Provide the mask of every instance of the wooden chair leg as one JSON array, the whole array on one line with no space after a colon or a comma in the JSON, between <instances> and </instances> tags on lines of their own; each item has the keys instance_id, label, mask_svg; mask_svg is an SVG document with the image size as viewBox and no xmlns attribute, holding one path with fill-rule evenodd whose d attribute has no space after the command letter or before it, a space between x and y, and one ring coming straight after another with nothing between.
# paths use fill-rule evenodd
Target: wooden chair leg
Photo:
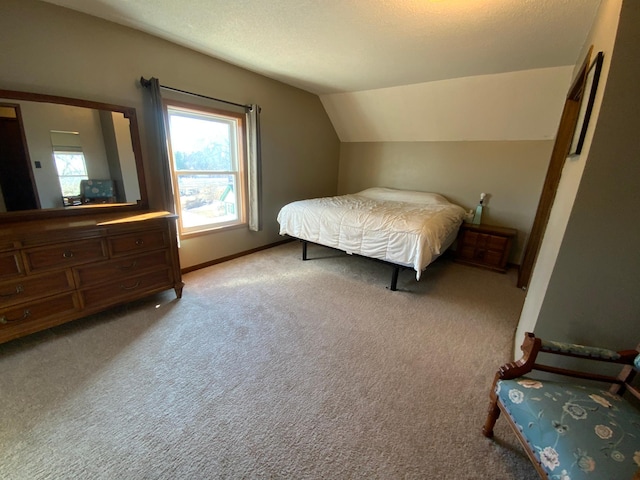
<instances>
[{"instance_id":1,"label":"wooden chair leg","mask_svg":"<svg viewBox=\"0 0 640 480\"><path fill-rule=\"evenodd\" d=\"M492 399L488 409L488 413L486 421L484 426L482 430L483 435L488 438L492 438L494 433L493 430L496 422L500 415L500 409L497 404L497 398L494 398L494 395L492 395Z\"/></svg>"}]
</instances>

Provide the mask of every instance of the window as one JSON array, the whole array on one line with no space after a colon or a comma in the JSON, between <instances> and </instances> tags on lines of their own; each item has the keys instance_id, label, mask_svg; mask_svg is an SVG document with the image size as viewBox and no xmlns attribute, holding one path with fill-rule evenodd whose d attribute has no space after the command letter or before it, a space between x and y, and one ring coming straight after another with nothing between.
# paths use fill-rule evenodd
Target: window
<instances>
[{"instance_id":1,"label":"window","mask_svg":"<svg viewBox=\"0 0 640 480\"><path fill-rule=\"evenodd\" d=\"M244 132L244 115L170 102L166 102L169 148L176 209L179 216L179 227L181 236L245 223L245 217Z\"/></svg>"},{"instance_id":2,"label":"window","mask_svg":"<svg viewBox=\"0 0 640 480\"><path fill-rule=\"evenodd\" d=\"M65 197L75 196L80 195L80 181L88 179L85 160L84 156L82 152L71 152L54 150L55 163L61 188L62 194Z\"/></svg>"},{"instance_id":3,"label":"window","mask_svg":"<svg viewBox=\"0 0 640 480\"><path fill-rule=\"evenodd\" d=\"M58 131L52 130L50 134L53 150L54 160L63 197L71 197L80 195L80 181L88 179L85 157L83 152L79 132Z\"/></svg>"}]
</instances>

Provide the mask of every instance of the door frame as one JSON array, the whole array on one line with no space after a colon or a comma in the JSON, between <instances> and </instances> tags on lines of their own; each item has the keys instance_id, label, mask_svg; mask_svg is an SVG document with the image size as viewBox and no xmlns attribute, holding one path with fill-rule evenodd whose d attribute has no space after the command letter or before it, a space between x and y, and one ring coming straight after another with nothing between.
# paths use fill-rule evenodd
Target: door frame
<instances>
[{"instance_id":1,"label":"door frame","mask_svg":"<svg viewBox=\"0 0 640 480\"><path fill-rule=\"evenodd\" d=\"M564 165L568 156L579 115L581 102L584 96L584 90L589 69L593 48L593 44L589 49L577 74L567 94L551 157L534 220L518 275L517 287L527 289L546 229Z\"/></svg>"}]
</instances>

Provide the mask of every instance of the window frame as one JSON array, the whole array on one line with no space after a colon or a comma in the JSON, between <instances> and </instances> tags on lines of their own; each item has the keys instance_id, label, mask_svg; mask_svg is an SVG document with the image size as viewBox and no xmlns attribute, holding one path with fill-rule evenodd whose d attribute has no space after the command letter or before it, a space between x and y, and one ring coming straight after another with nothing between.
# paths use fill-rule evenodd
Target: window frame
<instances>
[{"instance_id":1,"label":"window frame","mask_svg":"<svg viewBox=\"0 0 640 480\"><path fill-rule=\"evenodd\" d=\"M89 180L86 158L81 148L65 147L57 147L53 146L53 158L61 193L63 197L72 196L78 196L82 195L80 187L80 180ZM84 174L82 175L77 174L69 175L61 175L58 169L57 158L58 155L77 155L81 156L82 161L84 168ZM78 179L78 187L77 192L72 195L65 194L62 179L74 178Z\"/></svg>"},{"instance_id":2,"label":"window frame","mask_svg":"<svg viewBox=\"0 0 640 480\"><path fill-rule=\"evenodd\" d=\"M169 167L170 167L174 206L178 217L178 235L180 239L245 227L249 224L247 210L249 201L247 197L248 193L246 133L246 114L228 110L168 99L164 99L163 106L165 119ZM227 121L231 120L235 123L236 149L236 171L201 170L187 171L189 175L214 175L218 174L235 175L237 190L236 197L238 219L231 221L211 223L194 227L184 227L181 213L182 209L178 179L180 175L176 170L171 138L169 109L213 117L219 117Z\"/></svg>"}]
</instances>

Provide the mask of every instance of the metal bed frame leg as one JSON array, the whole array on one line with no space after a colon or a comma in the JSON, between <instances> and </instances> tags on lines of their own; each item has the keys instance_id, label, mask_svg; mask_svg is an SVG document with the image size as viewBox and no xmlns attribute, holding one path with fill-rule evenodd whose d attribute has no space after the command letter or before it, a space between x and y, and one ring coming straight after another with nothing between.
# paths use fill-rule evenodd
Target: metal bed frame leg
<instances>
[{"instance_id":1,"label":"metal bed frame leg","mask_svg":"<svg viewBox=\"0 0 640 480\"><path fill-rule=\"evenodd\" d=\"M397 282L401 266L397 265L393 265L393 269L391 283L389 289L392 291L397 291ZM302 248L302 260L305 261L307 260L307 252L308 242L304 240L301 240Z\"/></svg>"},{"instance_id":2,"label":"metal bed frame leg","mask_svg":"<svg viewBox=\"0 0 640 480\"><path fill-rule=\"evenodd\" d=\"M394 266L392 274L392 278L390 288L391 291L396 291L397 289L397 283L400 267L398 266Z\"/></svg>"}]
</instances>

